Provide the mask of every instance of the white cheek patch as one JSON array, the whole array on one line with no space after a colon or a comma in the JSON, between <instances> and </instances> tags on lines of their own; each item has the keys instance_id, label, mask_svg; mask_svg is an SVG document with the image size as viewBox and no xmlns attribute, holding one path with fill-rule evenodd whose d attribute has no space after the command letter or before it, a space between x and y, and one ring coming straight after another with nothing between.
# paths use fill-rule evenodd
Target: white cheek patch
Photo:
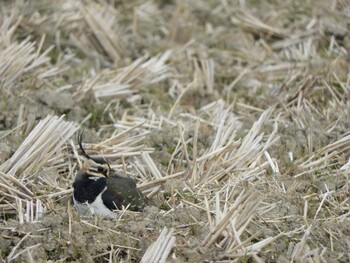
<instances>
[{"instance_id":1,"label":"white cheek patch","mask_svg":"<svg viewBox=\"0 0 350 263\"><path fill-rule=\"evenodd\" d=\"M100 179L102 179L102 177L88 177L88 179L95 181L95 182L99 180Z\"/></svg>"}]
</instances>

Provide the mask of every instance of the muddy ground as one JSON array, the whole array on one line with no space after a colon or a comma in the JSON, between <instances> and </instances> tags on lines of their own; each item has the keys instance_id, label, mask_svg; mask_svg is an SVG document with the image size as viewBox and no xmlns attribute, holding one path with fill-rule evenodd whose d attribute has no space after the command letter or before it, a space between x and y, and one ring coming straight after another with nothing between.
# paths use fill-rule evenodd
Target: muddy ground
<instances>
[{"instance_id":1,"label":"muddy ground","mask_svg":"<svg viewBox=\"0 0 350 263\"><path fill-rule=\"evenodd\" d=\"M34 193L32 200L41 200L46 212L37 220L21 223L18 199L23 199L23 210L27 200L5 186L17 187L0 173L0 260L7 262L140 262L152 243L156 241L164 227L171 230L176 240L167 256L166 262L350 262L350 256L350 151L349 123L350 119L350 5L345 1L189 1L41 1L2 1L0 5L0 164L6 164L40 120L49 115L65 116L64 121L75 123L85 132L84 140L95 154L118 154L107 158L115 170L135 179L149 200L149 206L141 213L116 211L121 216L117 221L98 217L80 218L71 204L71 190L78 163L68 139L47 163L35 167L29 175L18 171L11 174L0 165L0 171L16 178ZM144 157L146 151L163 178L176 174L155 186L146 184L158 179ZM97 145L123 131L125 136L116 144ZM69 138L76 144L76 133Z\"/></svg>"}]
</instances>

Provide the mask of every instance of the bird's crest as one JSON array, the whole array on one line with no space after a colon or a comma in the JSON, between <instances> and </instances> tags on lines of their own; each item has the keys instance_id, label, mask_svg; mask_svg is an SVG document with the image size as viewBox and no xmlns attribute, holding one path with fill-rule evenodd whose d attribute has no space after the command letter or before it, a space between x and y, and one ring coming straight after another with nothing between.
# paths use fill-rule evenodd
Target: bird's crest
<instances>
[{"instance_id":1,"label":"bird's crest","mask_svg":"<svg viewBox=\"0 0 350 263\"><path fill-rule=\"evenodd\" d=\"M84 157L88 158L87 159L83 164L82 170L91 175L96 176L102 176L106 177L110 174L111 168L108 162L102 157L91 157L91 156L87 154L82 145L83 132L81 132L78 136L78 143Z\"/></svg>"}]
</instances>

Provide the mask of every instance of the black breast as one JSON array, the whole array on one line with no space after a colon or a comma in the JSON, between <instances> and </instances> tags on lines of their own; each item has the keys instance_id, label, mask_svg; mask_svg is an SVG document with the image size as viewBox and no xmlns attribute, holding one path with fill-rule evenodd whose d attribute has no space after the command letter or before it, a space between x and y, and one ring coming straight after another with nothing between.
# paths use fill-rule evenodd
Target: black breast
<instances>
[{"instance_id":1,"label":"black breast","mask_svg":"<svg viewBox=\"0 0 350 263\"><path fill-rule=\"evenodd\" d=\"M75 200L81 203L86 203L84 202L92 203L99 194L105 189L106 185L106 178L102 177L83 177L82 179L78 180L73 183L74 192L74 196Z\"/></svg>"}]
</instances>

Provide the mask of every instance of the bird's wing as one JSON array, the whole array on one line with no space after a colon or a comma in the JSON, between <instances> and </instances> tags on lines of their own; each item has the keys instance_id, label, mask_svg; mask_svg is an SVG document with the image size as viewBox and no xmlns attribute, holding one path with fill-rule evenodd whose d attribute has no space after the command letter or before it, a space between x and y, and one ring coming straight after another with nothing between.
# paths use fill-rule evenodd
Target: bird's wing
<instances>
[{"instance_id":1,"label":"bird's wing","mask_svg":"<svg viewBox=\"0 0 350 263\"><path fill-rule=\"evenodd\" d=\"M102 194L102 198L103 202L106 206L107 207L112 210L121 209L122 209L123 200L124 200L123 196L117 189L113 189L109 186L107 184L107 188L106 191Z\"/></svg>"},{"instance_id":2,"label":"bird's wing","mask_svg":"<svg viewBox=\"0 0 350 263\"><path fill-rule=\"evenodd\" d=\"M111 209L117 209L115 208L121 209L123 205L125 207L129 206L128 210L137 211L142 211L145 205L144 197L141 192L136 186L135 181L132 179L127 177L123 177L116 174L107 177L107 189L102 196L106 206ZM114 208L110 208L111 205Z\"/></svg>"}]
</instances>

